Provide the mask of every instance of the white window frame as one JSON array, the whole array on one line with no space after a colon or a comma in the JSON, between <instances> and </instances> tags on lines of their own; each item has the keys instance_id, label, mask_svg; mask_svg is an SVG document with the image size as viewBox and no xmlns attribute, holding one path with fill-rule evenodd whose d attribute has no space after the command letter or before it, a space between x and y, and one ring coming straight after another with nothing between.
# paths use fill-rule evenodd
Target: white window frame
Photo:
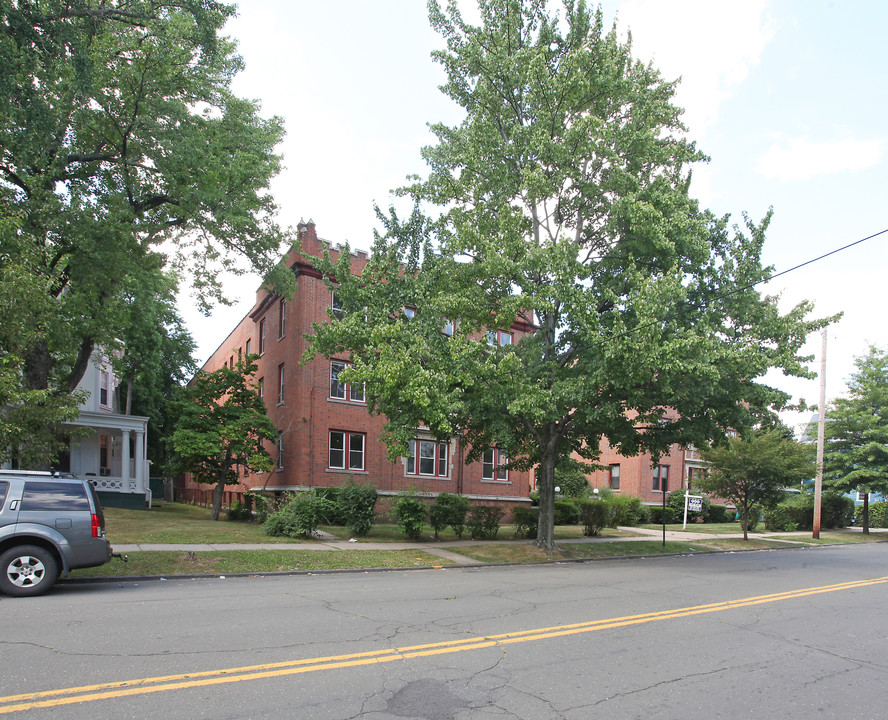
<instances>
[{"instance_id":1,"label":"white window frame","mask_svg":"<svg viewBox=\"0 0 888 720\"><path fill-rule=\"evenodd\" d=\"M328 468L340 470L359 471L364 471L366 464L366 433L337 430L330 430L328 436ZM333 463L334 441L334 435L341 441L341 447L336 447L335 452L341 453L341 465ZM359 460L359 465L354 463Z\"/></svg>"},{"instance_id":2,"label":"white window frame","mask_svg":"<svg viewBox=\"0 0 888 720\"><path fill-rule=\"evenodd\" d=\"M287 303L285 299L282 298L279 302L279 340L285 338L286 334Z\"/></svg>"},{"instance_id":3,"label":"white window frame","mask_svg":"<svg viewBox=\"0 0 888 720\"><path fill-rule=\"evenodd\" d=\"M482 455L482 479L486 481L495 482L508 482L509 478L509 470L504 466L508 464L508 458L505 452L497 448L487 448Z\"/></svg>"},{"instance_id":4,"label":"white window frame","mask_svg":"<svg viewBox=\"0 0 888 720\"><path fill-rule=\"evenodd\" d=\"M338 379L340 373L349 367L350 363L342 360L331 360L330 367L330 392L329 397L332 399L360 403L365 403L365 385L362 383L351 383L343 382ZM334 394L334 388L343 394ZM334 376L334 366L339 367Z\"/></svg>"},{"instance_id":5,"label":"white window frame","mask_svg":"<svg viewBox=\"0 0 888 720\"><path fill-rule=\"evenodd\" d=\"M665 464L659 464L652 467L652 490L655 492L663 492L664 485L666 488L668 493L669 471L670 466Z\"/></svg>"},{"instance_id":6,"label":"white window frame","mask_svg":"<svg viewBox=\"0 0 888 720\"><path fill-rule=\"evenodd\" d=\"M406 474L411 476L432 477L444 478L449 476L449 469L450 447L448 442L437 442L428 438L417 438L410 441L406 463ZM423 472L423 460L432 460L431 472ZM422 455L423 449L431 449L432 456ZM417 453L417 443L419 447L419 453Z\"/></svg>"}]
</instances>

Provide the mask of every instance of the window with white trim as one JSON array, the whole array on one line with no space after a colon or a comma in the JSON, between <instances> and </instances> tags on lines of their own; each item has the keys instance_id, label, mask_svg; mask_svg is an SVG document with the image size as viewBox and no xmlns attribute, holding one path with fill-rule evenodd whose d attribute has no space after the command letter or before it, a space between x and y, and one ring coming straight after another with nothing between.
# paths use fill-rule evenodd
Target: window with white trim
<instances>
[{"instance_id":1,"label":"window with white trim","mask_svg":"<svg viewBox=\"0 0 888 720\"><path fill-rule=\"evenodd\" d=\"M408 453L406 460L406 474L411 475L446 477L448 473L449 444L443 442L439 443L429 439L416 439L410 441Z\"/></svg>"},{"instance_id":2,"label":"window with white trim","mask_svg":"<svg viewBox=\"0 0 888 720\"><path fill-rule=\"evenodd\" d=\"M609 478L609 485L610 489L616 490L620 490L620 464L610 465L608 472Z\"/></svg>"},{"instance_id":3,"label":"window with white trim","mask_svg":"<svg viewBox=\"0 0 888 720\"><path fill-rule=\"evenodd\" d=\"M258 337L259 335L259 354L261 355L265 353L266 345L266 322L264 318L259 321Z\"/></svg>"},{"instance_id":4,"label":"window with white trim","mask_svg":"<svg viewBox=\"0 0 888 720\"><path fill-rule=\"evenodd\" d=\"M508 481L508 470L506 466L508 463L508 458L505 452L497 448L489 448L483 452L482 461L482 479L494 481Z\"/></svg>"},{"instance_id":5,"label":"window with white trim","mask_svg":"<svg viewBox=\"0 0 888 720\"><path fill-rule=\"evenodd\" d=\"M328 467L334 469L342 469L363 471L365 464L365 434L347 431L329 431L329 454Z\"/></svg>"},{"instance_id":6,"label":"window with white trim","mask_svg":"<svg viewBox=\"0 0 888 720\"><path fill-rule=\"evenodd\" d=\"M365 402L364 383L348 383L340 381L339 376L348 366L348 362L333 360L330 366L330 397L355 402Z\"/></svg>"},{"instance_id":7,"label":"window with white trim","mask_svg":"<svg viewBox=\"0 0 888 720\"><path fill-rule=\"evenodd\" d=\"M287 304L285 299L281 299L279 302L279 339L283 339L286 334L286 322Z\"/></svg>"},{"instance_id":8,"label":"window with white trim","mask_svg":"<svg viewBox=\"0 0 888 720\"><path fill-rule=\"evenodd\" d=\"M258 379L257 384L257 389L258 395L260 399L264 399L264 377Z\"/></svg>"},{"instance_id":9,"label":"window with white trim","mask_svg":"<svg viewBox=\"0 0 888 720\"><path fill-rule=\"evenodd\" d=\"M278 367L279 382L278 385L278 404L283 404L285 395L285 364L281 363Z\"/></svg>"},{"instance_id":10,"label":"window with white trim","mask_svg":"<svg viewBox=\"0 0 888 720\"><path fill-rule=\"evenodd\" d=\"M668 491L668 487L669 465L657 465L652 467L652 489L655 491Z\"/></svg>"},{"instance_id":11,"label":"window with white trim","mask_svg":"<svg viewBox=\"0 0 888 720\"><path fill-rule=\"evenodd\" d=\"M278 431L277 458L277 468L281 470L284 466L284 448L283 431Z\"/></svg>"},{"instance_id":12,"label":"window with white trim","mask_svg":"<svg viewBox=\"0 0 888 720\"><path fill-rule=\"evenodd\" d=\"M444 318L442 331L445 335L453 337L455 330L455 325L454 321L448 318Z\"/></svg>"}]
</instances>

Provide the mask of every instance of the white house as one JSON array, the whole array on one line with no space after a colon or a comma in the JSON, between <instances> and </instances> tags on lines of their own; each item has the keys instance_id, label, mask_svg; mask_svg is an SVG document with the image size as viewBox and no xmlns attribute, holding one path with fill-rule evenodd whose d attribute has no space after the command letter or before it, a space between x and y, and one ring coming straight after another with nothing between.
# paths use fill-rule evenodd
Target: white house
<instances>
[{"instance_id":1,"label":"white house","mask_svg":"<svg viewBox=\"0 0 888 720\"><path fill-rule=\"evenodd\" d=\"M62 458L59 469L90 480L105 498L106 504L133 506L141 506L142 500L149 506L151 501L146 441L148 417L120 414L115 391L118 382L108 357L101 349L95 349L78 389L87 391L88 397L79 407L80 417L67 425L91 428L92 434L72 437L68 458Z\"/></svg>"}]
</instances>

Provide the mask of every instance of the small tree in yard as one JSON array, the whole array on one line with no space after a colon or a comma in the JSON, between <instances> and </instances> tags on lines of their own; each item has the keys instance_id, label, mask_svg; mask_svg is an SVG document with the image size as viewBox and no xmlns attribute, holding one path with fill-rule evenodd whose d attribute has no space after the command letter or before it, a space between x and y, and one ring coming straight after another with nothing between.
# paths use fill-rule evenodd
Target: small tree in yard
<instances>
[{"instance_id":1,"label":"small tree in yard","mask_svg":"<svg viewBox=\"0 0 888 720\"><path fill-rule=\"evenodd\" d=\"M703 459L709 463L709 474L697 481L696 486L702 492L732 500L740 513L745 540L748 539L749 513L754 506L775 504L785 497L785 489L813 476L815 468L810 447L801 444L788 437L781 428L755 431L750 439L739 437L730 438L725 444L707 449L702 452Z\"/></svg>"},{"instance_id":2,"label":"small tree in yard","mask_svg":"<svg viewBox=\"0 0 888 720\"><path fill-rule=\"evenodd\" d=\"M253 355L248 357L234 369L224 367L211 373L198 373L191 385L183 389L183 399L178 403L179 417L171 439L179 470L192 473L192 479L199 483L214 485L212 519L217 520L220 515L224 486L238 483L237 469L241 468L248 472L269 472L273 466L273 461L263 442L274 440L277 436L275 425L267 415L264 403L250 382L256 370Z\"/></svg>"},{"instance_id":3,"label":"small tree in yard","mask_svg":"<svg viewBox=\"0 0 888 720\"><path fill-rule=\"evenodd\" d=\"M826 411L824 472L826 485L841 492L859 491L864 497L862 516L863 533L869 533L869 492L875 492L888 496L888 353L872 346L866 356L856 358L856 370L848 384L848 396L836 400L831 408Z\"/></svg>"}]
</instances>

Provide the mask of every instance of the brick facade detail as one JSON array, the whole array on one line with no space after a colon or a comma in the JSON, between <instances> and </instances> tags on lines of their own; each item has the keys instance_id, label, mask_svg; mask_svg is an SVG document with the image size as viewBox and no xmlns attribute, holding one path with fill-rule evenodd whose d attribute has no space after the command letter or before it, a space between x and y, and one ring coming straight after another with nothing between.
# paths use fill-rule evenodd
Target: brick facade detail
<instances>
[{"instance_id":1,"label":"brick facade detail","mask_svg":"<svg viewBox=\"0 0 888 720\"><path fill-rule=\"evenodd\" d=\"M433 495L443 492L459 493L481 501L515 504L528 502L531 473L509 470L507 481L482 479L482 463L464 463L465 449L456 437L442 449L437 447L433 475L408 474L406 457L392 463L380 438L385 419L369 414L361 389L331 392L331 361L319 356L305 365L300 364L312 323L328 322L333 295L321 276L305 259L305 255L320 256L326 245L335 260L340 250L318 239L313 222L298 224L302 252L292 249L285 260L297 277L295 296L284 304L281 297L258 290L256 303L202 367L206 373L237 362L246 352L260 353L255 378L260 381L268 414L280 432L280 458L277 447L268 447L279 466L269 474L243 476L241 484L227 487L226 503L245 491L263 489L273 494L318 487L339 487L348 477L375 485L383 496L412 488ZM365 252L352 253L352 271L359 276L369 259ZM206 488L185 480L186 499L197 499ZM531 327L511 327L516 339ZM348 469L360 461L361 469ZM419 428L416 438L424 438ZM333 359L347 362L347 357Z\"/></svg>"}]
</instances>

